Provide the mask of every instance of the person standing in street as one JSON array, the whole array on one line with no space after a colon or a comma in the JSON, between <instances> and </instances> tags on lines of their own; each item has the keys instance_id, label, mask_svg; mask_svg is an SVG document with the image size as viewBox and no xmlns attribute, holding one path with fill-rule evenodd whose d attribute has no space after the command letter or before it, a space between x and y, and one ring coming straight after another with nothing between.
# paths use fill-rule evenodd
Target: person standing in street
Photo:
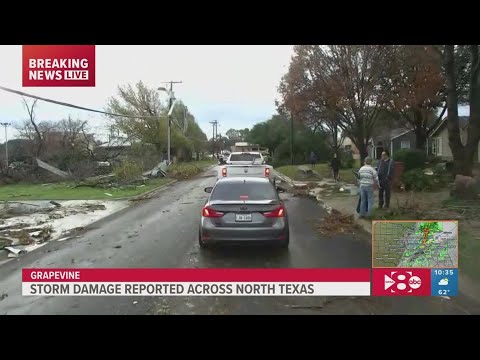
<instances>
[{"instance_id":1,"label":"person standing in street","mask_svg":"<svg viewBox=\"0 0 480 360\"><path fill-rule=\"evenodd\" d=\"M379 189L379 208L389 208L390 204L391 192L392 181L394 173L394 163L392 159L391 159L387 150L384 150L381 155L381 159L378 166Z\"/></svg>"},{"instance_id":2,"label":"person standing in street","mask_svg":"<svg viewBox=\"0 0 480 360\"><path fill-rule=\"evenodd\" d=\"M379 180L378 175L375 169L371 165L373 160L369 157L366 157L364 161L364 166L361 167L358 173L359 177L360 191L361 200L360 209L360 218L370 217L373 209L374 188L379 186Z\"/></svg>"},{"instance_id":3,"label":"person standing in street","mask_svg":"<svg viewBox=\"0 0 480 360\"><path fill-rule=\"evenodd\" d=\"M334 153L333 158L331 161L331 166L333 173L333 175L335 182L338 182L338 178L340 165L340 161L337 156L337 153Z\"/></svg>"}]
</instances>

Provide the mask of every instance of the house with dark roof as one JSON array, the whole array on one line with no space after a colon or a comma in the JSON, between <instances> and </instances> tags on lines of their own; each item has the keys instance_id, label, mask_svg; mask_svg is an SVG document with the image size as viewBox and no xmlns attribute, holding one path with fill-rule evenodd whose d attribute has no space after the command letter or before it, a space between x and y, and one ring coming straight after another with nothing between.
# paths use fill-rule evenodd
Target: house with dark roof
<instances>
[{"instance_id":1,"label":"house with dark roof","mask_svg":"<svg viewBox=\"0 0 480 360\"><path fill-rule=\"evenodd\" d=\"M428 138L428 154L436 156L448 161L453 160L453 156L449 145L447 123L447 116L438 124L438 126L431 131ZM468 124L469 116L459 116L460 137L463 145L465 145L467 140ZM475 157L475 161L480 163L480 142Z\"/></svg>"},{"instance_id":2,"label":"house with dark roof","mask_svg":"<svg viewBox=\"0 0 480 360\"><path fill-rule=\"evenodd\" d=\"M369 151L369 155L374 159L381 159L381 154L385 149L389 151L391 158L397 152L404 149L416 149L416 136L413 130L402 127L399 128L388 129L373 137L370 142Z\"/></svg>"}]
</instances>

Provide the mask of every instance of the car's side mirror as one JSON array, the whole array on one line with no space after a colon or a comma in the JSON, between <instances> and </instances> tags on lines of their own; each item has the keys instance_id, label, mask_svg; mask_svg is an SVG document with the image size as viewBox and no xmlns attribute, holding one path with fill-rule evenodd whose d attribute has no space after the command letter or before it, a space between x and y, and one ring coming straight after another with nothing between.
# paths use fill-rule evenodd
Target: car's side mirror
<instances>
[{"instance_id":1,"label":"car's side mirror","mask_svg":"<svg viewBox=\"0 0 480 360\"><path fill-rule=\"evenodd\" d=\"M213 187L207 187L203 189L205 190L204 191L207 193L211 193L213 189Z\"/></svg>"},{"instance_id":2,"label":"car's side mirror","mask_svg":"<svg viewBox=\"0 0 480 360\"><path fill-rule=\"evenodd\" d=\"M280 187L276 187L276 191L279 193L284 193L285 191L286 190Z\"/></svg>"}]
</instances>

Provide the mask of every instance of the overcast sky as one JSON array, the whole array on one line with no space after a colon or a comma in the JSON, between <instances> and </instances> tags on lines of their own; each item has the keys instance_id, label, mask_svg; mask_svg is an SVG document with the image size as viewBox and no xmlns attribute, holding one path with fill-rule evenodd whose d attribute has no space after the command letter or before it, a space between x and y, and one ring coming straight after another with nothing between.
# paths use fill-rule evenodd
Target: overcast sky
<instances>
[{"instance_id":1,"label":"overcast sky","mask_svg":"<svg viewBox=\"0 0 480 360\"><path fill-rule=\"evenodd\" d=\"M214 46L198 45L141 45L96 45L96 86L88 88L64 87L66 88L28 87L22 88L22 46L0 45L0 85L42 97L49 98L85 107L103 110L109 97L116 94L118 85L134 84L141 80L149 87L158 88L165 81L183 81L182 85L174 85L175 96L184 102L195 117L202 129L209 137L212 131L210 121L219 120L218 133L224 133L230 128L242 128L249 127L258 122L267 120L276 111L274 102L278 96L277 89L281 76L287 71L294 46L284 45L219 45ZM70 115L75 118L87 119L95 131L100 132L104 126L103 115L42 102L37 102L37 120L59 120ZM28 115L22 104L20 96L0 90L0 122L21 123ZM5 140L3 128L0 134L0 142ZM13 136L14 130L11 126L9 138Z\"/></svg>"},{"instance_id":2,"label":"overcast sky","mask_svg":"<svg viewBox=\"0 0 480 360\"><path fill-rule=\"evenodd\" d=\"M282 75L286 73L294 47L287 45L117 45L97 45L96 50L96 86L88 88L64 87L66 88L30 87L22 88L22 47L18 45L0 45L0 85L35 95L94 109L103 110L109 98L116 94L118 85L134 84L141 80L149 87L158 88L165 80L184 81L174 87L176 97L183 100L197 120L203 131L210 137L212 132L210 121L219 120L218 132L224 134L228 129L250 127L255 123L267 120L276 111L274 102L278 97L277 89ZM87 119L93 131L98 134L105 133L105 121L102 115L39 101L37 109L37 120L60 120L70 115L74 118ZM21 96L0 90L0 122L21 123L27 118L27 113L22 104ZM16 132L13 127L9 127L9 138L14 137ZM0 131L0 143L5 141L4 131ZM467 109L463 108L459 110L461 115L468 115Z\"/></svg>"}]
</instances>

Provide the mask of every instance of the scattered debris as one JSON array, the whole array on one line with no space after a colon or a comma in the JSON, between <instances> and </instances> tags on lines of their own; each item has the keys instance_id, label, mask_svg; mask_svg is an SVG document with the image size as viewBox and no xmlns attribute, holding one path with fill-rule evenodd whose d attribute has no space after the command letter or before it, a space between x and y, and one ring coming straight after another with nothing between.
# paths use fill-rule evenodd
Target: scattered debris
<instances>
[{"instance_id":1,"label":"scattered debris","mask_svg":"<svg viewBox=\"0 0 480 360\"><path fill-rule=\"evenodd\" d=\"M305 305L286 305L284 306L289 308L296 309L303 309L316 310L320 310L324 308L324 305L309 305L311 306Z\"/></svg>"},{"instance_id":2,"label":"scattered debris","mask_svg":"<svg viewBox=\"0 0 480 360\"><path fill-rule=\"evenodd\" d=\"M135 305L138 304L138 301L133 301L134 306Z\"/></svg>"},{"instance_id":3,"label":"scattered debris","mask_svg":"<svg viewBox=\"0 0 480 360\"><path fill-rule=\"evenodd\" d=\"M103 193L106 195L112 197L113 195L109 193Z\"/></svg>"},{"instance_id":4,"label":"scattered debris","mask_svg":"<svg viewBox=\"0 0 480 360\"><path fill-rule=\"evenodd\" d=\"M325 217L320 223L317 228L321 233L329 235L337 233L354 233L359 229L359 225L355 221L353 214L349 215L342 214L342 213L335 209L332 209L330 214Z\"/></svg>"},{"instance_id":5,"label":"scattered debris","mask_svg":"<svg viewBox=\"0 0 480 360\"><path fill-rule=\"evenodd\" d=\"M7 293L4 293L0 294L0 301L4 300L7 296L8 298L8 294Z\"/></svg>"},{"instance_id":6,"label":"scattered debris","mask_svg":"<svg viewBox=\"0 0 480 360\"><path fill-rule=\"evenodd\" d=\"M7 256L11 258L12 257L19 257L19 255L24 253L27 252L23 249L19 248L8 247L3 248L9 252Z\"/></svg>"},{"instance_id":7,"label":"scattered debris","mask_svg":"<svg viewBox=\"0 0 480 360\"><path fill-rule=\"evenodd\" d=\"M106 206L102 204L85 204L83 207L88 210L94 211L97 210L106 210Z\"/></svg>"},{"instance_id":8,"label":"scattered debris","mask_svg":"<svg viewBox=\"0 0 480 360\"><path fill-rule=\"evenodd\" d=\"M63 178L69 178L70 176L68 173L46 163L37 158L36 160L39 167L44 169L54 174Z\"/></svg>"},{"instance_id":9,"label":"scattered debris","mask_svg":"<svg viewBox=\"0 0 480 360\"><path fill-rule=\"evenodd\" d=\"M117 249L122 248L122 246L121 245L117 245L113 247Z\"/></svg>"},{"instance_id":10,"label":"scattered debris","mask_svg":"<svg viewBox=\"0 0 480 360\"><path fill-rule=\"evenodd\" d=\"M132 233L128 234L128 236L126 237L130 238L139 236L139 234L138 230L136 231L135 231Z\"/></svg>"},{"instance_id":11,"label":"scattered debris","mask_svg":"<svg viewBox=\"0 0 480 360\"><path fill-rule=\"evenodd\" d=\"M50 204L55 205L57 207L61 207L61 204L57 203L59 202L54 201L50 201Z\"/></svg>"}]
</instances>

